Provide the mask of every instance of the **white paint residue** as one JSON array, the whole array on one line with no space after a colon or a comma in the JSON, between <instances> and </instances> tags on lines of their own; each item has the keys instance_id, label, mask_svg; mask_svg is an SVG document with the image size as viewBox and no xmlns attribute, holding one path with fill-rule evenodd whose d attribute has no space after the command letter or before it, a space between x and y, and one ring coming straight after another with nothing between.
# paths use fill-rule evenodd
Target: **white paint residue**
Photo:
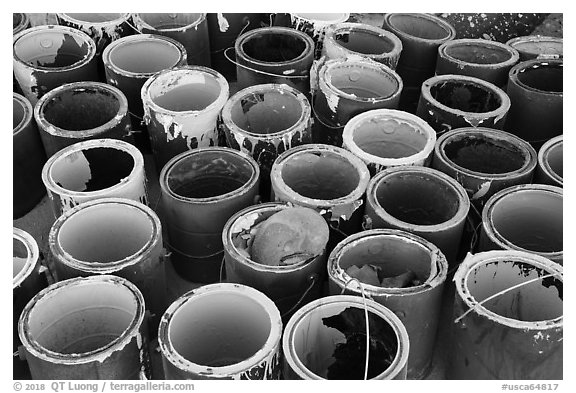
<instances>
[{"instance_id":1,"label":"white paint residue","mask_svg":"<svg viewBox=\"0 0 576 393\"><path fill-rule=\"evenodd\" d=\"M328 93L327 95L325 91L325 95L328 106L333 113L336 113L339 101L339 97L337 95Z\"/></svg>"},{"instance_id":2,"label":"white paint residue","mask_svg":"<svg viewBox=\"0 0 576 393\"><path fill-rule=\"evenodd\" d=\"M478 190L472 195L471 199L474 200L479 199L486 195L487 193L490 189L491 185L491 181L487 181L487 182L482 183Z\"/></svg>"},{"instance_id":3,"label":"white paint residue","mask_svg":"<svg viewBox=\"0 0 576 393\"><path fill-rule=\"evenodd\" d=\"M229 24L227 20L223 15L222 13L217 13L217 18L219 26L219 28L221 32L225 32L228 30L229 26Z\"/></svg>"},{"instance_id":4,"label":"white paint residue","mask_svg":"<svg viewBox=\"0 0 576 393\"><path fill-rule=\"evenodd\" d=\"M245 230L248 230L253 227L255 223L259 216L257 212L242 216L237 219L231 232L234 234L239 233Z\"/></svg>"},{"instance_id":5,"label":"white paint residue","mask_svg":"<svg viewBox=\"0 0 576 393\"><path fill-rule=\"evenodd\" d=\"M477 127L487 119L470 118L464 117L464 120L473 127Z\"/></svg>"},{"instance_id":6,"label":"white paint residue","mask_svg":"<svg viewBox=\"0 0 576 393\"><path fill-rule=\"evenodd\" d=\"M297 70L293 69L289 69L291 70L287 70L283 71L284 76L285 75L289 75L292 74Z\"/></svg>"},{"instance_id":7,"label":"white paint residue","mask_svg":"<svg viewBox=\"0 0 576 393\"><path fill-rule=\"evenodd\" d=\"M351 203L339 205L335 206L330 209L331 215L331 221L338 221L341 217L345 221L350 219L354 212L363 204L363 200L359 199Z\"/></svg>"}]
</instances>

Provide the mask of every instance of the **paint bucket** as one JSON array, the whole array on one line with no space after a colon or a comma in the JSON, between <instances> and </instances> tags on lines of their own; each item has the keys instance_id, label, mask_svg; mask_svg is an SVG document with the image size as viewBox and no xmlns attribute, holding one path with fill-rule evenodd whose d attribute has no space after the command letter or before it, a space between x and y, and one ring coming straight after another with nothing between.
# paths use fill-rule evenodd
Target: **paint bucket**
<instances>
[{"instance_id":1,"label":"paint bucket","mask_svg":"<svg viewBox=\"0 0 576 393\"><path fill-rule=\"evenodd\" d=\"M17 219L25 215L29 212L38 204L45 194L46 191L41 180L41 174L42 168L46 160L46 156L33 116L33 108L27 99L19 94L13 92L13 219Z\"/></svg>"},{"instance_id":2,"label":"paint bucket","mask_svg":"<svg viewBox=\"0 0 576 393\"><path fill-rule=\"evenodd\" d=\"M225 268L227 282L238 283L257 289L273 300L285 321L301 306L320 296L326 272L326 255L325 251L310 261L289 265L280 266L266 265L256 262L237 247L239 237L273 215L291 206L287 204L279 203L265 203L246 208L236 213L227 221L222 233L222 240L224 247Z\"/></svg>"},{"instance_id":3,"label":"paint bucket","mask_svg":"<svg viewBox=\"0 0 576 393\"><path fill-rule=\"evenodd\" d=\"M263 27L243 33L236 41L234 48L236 55L235 59L238 88L241 89L255 85L271 83L286 84L308 95L310 88L310 69L312 65L314 44L311 38L299 31L290 28L280 27Z\"/></svg>"},{"instance_id":4,"label":"paint bucket","mask_svg":"<svg viewBox=\"0 0 576 393\"><path fill-rule=\"evenodd\" d=\"M282 333L282 323L279 311L271 300L259 291L245 285L224 283L207 285L188 292L174 302L162 317L158 337L165 377L167 379L270 380L279 379L280 369L280 341Z\"/></svg>"},{"instance_id":5,"label":"paint bucket","mask_svg":"<svg viewBox=\"0 0 576 393\"><path fill-rule=\"evenodd\" d=\"M125 380L150 378L147 329L145 325L145 307L142 295L136 286L123 278L107 275L84 278L75 278L53 284L36 295L26 306L19 320L19 335L24 347L24 353L32 374L32 379L49 380L67 380L88 379Z\"/></svg>"},{"instance_id":6,"label":"paint bucket","mask_svg":"<svg viewBox=\"0 0 576 393\"><path fill-rule=\"evenodd\" d=\"M384 108L397 109L403 85L402 79L397 73L385 65L366 59L336 59L327 61L320 67L317 80L318 84L317 89L312 87L312 103L314 115L316 121L313 128L313 138L316 143L324 143L342 147L342 134L344 126L353 117L368 110Z\"/></svg>"},{"instance_id":7,"label":"paint bucket","mask_svg":"<svg viewBox=\"0 0 576 393\"><path fill-rule=\"evenodd\" d=\"M535 182L544 184L548 184L560 187L563 187L563 135L560 135L547 141L540 149L538 155L538 164L535 176Z\"/></svg>"},{"instance_id":8,"label":"paint bucket","mask_svg":"<svg viewBox=\"0 0 576 393\"><path fill-rule=\"evenodd\" d=\"M502 129L505 123L506 116L511 106L511 100L505 92L493 84L474 77L459 75L438 75L427 80L422 84L420 97L416 114L430 124L437 132L438 136L452 129L466 127L475 127L479 126L496 129Z\"/></svg>"},{"instance_id":9,"label":"paint bucket","mask_svg":"<svg viewBox=\"0 0 576 393\"><path fill-rule=\"evenodd\" d=\"M164 252L162 244L162 226L155 212L141 203L127 199L105 198L85 202L69 210L58 218L50 230L48 241L51 253L55 261L55 271L58 281L81 276L86 276L111 274L125 278L137 286L144 296L147 308L154 316L152 326L157 327L161 316L167 308L164 257Z\"/></svg>"},{"instance_id":10,"label":"paint bucket","mask_svg":"<svg viewBox=\"0 0 576 393\"><path fill-rule=\"evenodd\" d=\"M366 203L364 229L381 228L399 229L420 236L436 245L446 257L451 268L455 266L457 254L470 204L468 196L464 189L458 182L442 172L427 167L413 166L403 166L385 169L372 178L366 192Z\"/></svg>"},{"instance_id":11,"label":"paint bucket","mask_svg":"<svg viewBox=\"0 0 576 393\"><path fill-rule=\"evenodd\" d=\"M403 231L384 229L375 229L354 234L339 243L331 253L328 261L329 291L330 295L337 295L343 292L362 297L362 290L366 296L381 304L395 313L406 328L410 342L407 377L411 379L421 379L427 376L432 366L432 358L442 302L442 294L448 270L448 264L444 256L436 246L420 237ZM377 266L385 277L395 277L411 271L414 282L403 287L392 283L386 284L395 286L386 287L358 281L347 272L351 266L361 267L363 265Z\"/></svg>"},{"instance_id":12,"label":"paint bucket","mask_svg":"<svg viewBox=\"0 0 576 393\"><path fill-rule=\"evenodd\" d=\"M25 13L13 13L13 35L15 35L31 26L29 16Z\"/></svg>"},{"instance_id":13,"label":"paint bucket","mask_svg":"<svg viewBox=\"0 0 576 393\"><path fill-rule=\"evenodd\" d=\"M403 80L404 86L399 109L410 112L415 113L422 83L434 75L438 51L438 47L445 42L455 38L456 33L453 27L447 22L439 17L428 14L390 13L385 15L382 28L389 31L398 36L402 43L402 50L396 70Z\"/></svg>"},{"instance_id":14,"label":"paint bucket","mask_svg":"<svg viewBox=\"0 0 576 393\"><path fill-rule=\"evenodd\" d=\"M25 96L34 107L39 98L51 90L66 83L82 81L98 81L97 65L95 60L96 46L93 40L86 34L78 30L69 27L50 25L43 25L24 30L13 37L13 67L15 76Z\"/></svg>"},{"instance_id":15,"label":"paint bucket","mask_svg":"<svg viewBox=\"0 0 576 393\"><path fill-rule=\"evenodd\" d=\"M434 150L434 157L432 167L445 173L459 182L467 192L471 202L481 209L484 204L492 195L501 190L514 185L531 183L533 174L537 163L536 151L525 141L513 135L503 131L480 127L468 127L452 130L442 135L436 144Z\"/></svg>"},{"instance_id":16,"label":"paint bucket","mask_svg":"<svg viewBox=\"0 0 576 393\"><path fill-rule=\"evenodd\" d=\"M506 42L507 45L517 50L520 55L520 61L524 61L534 59L563 59L563 39L558 37L552 37L536 35L532 35L530 36L525 36L513 38Z\"/></svg>"},{"instance_id":17,"label":"paint bucket","mask_svg":"<svg viewBox=\"0 0 576 393\"><path fill-rule=\"evenodd\" d=\"M530 60L520 63L511 69L507 89L512 105L508 114L504 128L507 131L519 136L538 149L548 140L563 133L563 60Z\"/></svg>"},{"instance_id":18,"label":"paint bucket","mask_svg":"<svg viewBox=\"0 0 576 393\"><path fill-rule=\"evenodd\" d=\"M224 106L222 112L222 123L228 146L251 155L257 162L261 170L260 195L270 196L270 171L273 163L279 154L293 147L311 142L311 107L304 94L287 85L268 84L249 87L240 91L230 98Z\"/></svg>"},{"instance_id":19,"label":"paint bucket","mask_svg":"<svg viewBox=\"0 0 576 393\"><path fill-rule=\"evenodd\" d=\"M168 246L171 251L171 260L177 273L184 278L194 283L211 283L219 281L223 258L222 231L228 219L236 212L255 203L258 193L260 172L257 164L252 157L243 152L224 147L199 148L198 149L180 154L169 161L162 170L160 176L161 200L165 223L169 240Z\"/></svg>"},{"instance_id":20,"label":"paint bucket","mask_svg":"<svg viewBox=\"0 0 576 393\"><path fill-rule=\"evenodd\" d=\"M452 347L448 359L446 370L448 379L546 380L551 379L562 380L563 372L563 267L540 256L524 252L507 250L486 252L470 255L463 261L454 278L457 292L454 305L454 319L451 336Z\"/></svg>"},{"instance_id":21,"label":"paint bucket","mask_svg":"<svg viewBox=\"0 0 576 393\"><path fill-rule=\"evenodd\" d=\"M62 149L73 144L86 140L100 138L112 138L129 142L133 141L128 113L128 106L126 97L120 90L107 84L96 82L76 82L57 87L49 92L40 99L34 109L34 116L40 130L40 134L47 156L50 157Z\"/></svg>"},{"instance_id":22,"label":"paint bucket","mask_svg":"<svg viewBox=\"0 0 576 393\"><path fill-rule=\"evenodd\" d=\"M305 33L314 40L315 46L314 56L317 60L320 58L322 51L322 46L326 28L330 25L346 22L350 18L350 13L290 13L290 27Z\"/></svg>"},{"instance_id":23,"label":"paint bucket","mask_svg":"<svg viewBox=\"0 0 576 393\"><path fill-rule=\"evenodd\" d=\"M61 214L86 201L103 198L118 197L135 200L147 205L146 179L143 156L137 148L125 142L111 139L99 139L77 143L62 150L49 158L42 170L42 180L48 192L54 215L57 219Z\"/></svg>"},{"instance_id":24,"label":"paint bucket","mask_svg":"<svg viewBox=\"0 0 576 393\"><path fill-rule=\"evenodd\" d=\"M431 163L433 149L436 142L436 132L424 121L418 117L406 112L390 109L375 109L358 115L352 118L346 125L343 132L343 147L364 161L367 165L372 176L382 170L392 166L414 165L427 166Z\"/></svg>"},{"instance_id":25,"label":"paint bucket","mask_svg":"<svg viewBox=\"0 0 576 393\"><path fill-rule=\"evenodd\" d=\"M497 249L518 250L540 255L560 264L563 264L563 188L545 185L530 184L510 187L495 194L488 200L482 212L482 231L480 237L480 250L484 251Z\"/></svg>"},{"instance_id":26,"label":"paint bucket","mask_svg":"<svg viewBox=\"0 0 576 393\"><path fill-rule=\"evenodd\" d=\"M208 32L208 26L205 13L141 13L132 15L132 20L136 29L141 33L148 34L154 34L169 37L181 43L185 48L188 55L187 59L188 65L196 65L210 67L210 52Z\"/></svg>"},{"instance_id":27,"label":"paint bucket","mask_svg":"<svg viewBox=\"0 0 576 393\"><path fill-rule=\"evenodd\" d=\"M360 23L340 23L327 27L323 44L322 54L326 59L345 58L352 56L358 56L365 57L385 65L394 70L398 63L402 49L402 43L399 38L392 33L383 29L366 24Z\"/></svg>"},{"instance_id":28,"label":"paint bucket","mask_svg":"<svg viewBox=\"0 0 576 393\"><path fill-rule=\"evenodd\" d=\"M499 87L505 87L508 80L508 72L519 60L519 54L517 50L507 45L494 41L482 39L458 39L445 42L438 49L438 55L436 65L436 75L442 75L451 74L472 76L489 82Z\"/></svg>"},{"instance_id":29,"label":"paint bucket","mask_svg":"<svg viewBox=\"0 0 576 393\"><path fill-rule=\"evenodd\" d=\"M309 144L292 148L278 156L271 169L272 200L291 203L295 205L307 207L317 210L328 222L330 229L330 239L327 249L328 253L335 244L347 236L360 231L363 212L364 196L370 176L368 169L363 161L348 151L334 146L317 144Z\"/></svg>"},{"instance_id":30,"label":"paint bucket","mask_svg":"<svg viewBox=\"0 0 576 393\"><path fill-rule=\"evenodd\" d=\"M282 348L284 356L284 379L363 379L365 369L366 333L365 312L369 315L368 329L371 342L370 351L377 348L381 357L369 351L368 359L372 359L373 366L369 368L368 379L388 380L395 379L406 379L407 363L410 345L406 328L394 313L374 300L348 295L322 297L307 304L295 313L286 326L282 341ZM331 363L337 364L334 354L339 345L355 338L351 336L347 337L340 331L326 325L328 318L338 317L342 312L357 314L356 322L352 326L358 341L356 345L362 352L349 364L350 368L340 367L332 372ZM352 373L353 375L340 376L338 371ZM384 357L389 361L389 365L384 363ZM348 359L340 359L344 364ZM386 347L381 343L386 340Z\"/></svg>"},{"instance_id":31,"label":"paint bucket","mask_svg":"<svg viewBox=\"0 0 576 393\"><path fill-rule=\"evenodd\" d=\"M218 144L217 119L229 96L229 85L223 76L209 68L198 66L185 66L167 70L157 73L146 81L140 91L144 109L144 121L147 125L156 166L159 170L173 157L183 152L200 147L214 146Z\"/></svg>"}]
</instances>

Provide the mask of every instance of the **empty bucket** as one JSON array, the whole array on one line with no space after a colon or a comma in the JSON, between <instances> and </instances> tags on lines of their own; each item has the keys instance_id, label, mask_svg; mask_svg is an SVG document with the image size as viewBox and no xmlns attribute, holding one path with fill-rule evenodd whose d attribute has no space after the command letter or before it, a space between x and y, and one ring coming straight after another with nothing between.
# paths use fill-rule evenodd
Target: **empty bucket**
<instances>
[{"instance_id":1,"label":"empty bucket","mask_svg":"<svg viewBox=\"0 0 576 393\"><path fill-rule=\"evenodd\" d=\"M517 50L520 55L520 61L524 61L534 59L556 59L563 58L563 39L559 37L553 37L537 35L532 35L530 36L523 36L510 39L506 44Z\"/></svg>"},{"instance_id":2,"label":"empty bucket","mask_svg":"<svg viewBox=\"0 0 576 393\"><path fill-rule=\"evenodd\" d=\"M537 183L547 184L556 186L563 187L563 136L559 135L546 142L540 149L538 153L538 165L536 170L535 181Z\"/></svg>"}]
</instances>

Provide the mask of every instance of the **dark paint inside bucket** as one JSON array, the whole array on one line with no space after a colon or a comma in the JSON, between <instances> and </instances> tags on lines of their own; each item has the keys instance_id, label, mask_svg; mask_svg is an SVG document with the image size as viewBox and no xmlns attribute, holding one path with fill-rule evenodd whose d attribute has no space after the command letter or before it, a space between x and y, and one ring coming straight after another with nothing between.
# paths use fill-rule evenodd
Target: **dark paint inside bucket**
<instances>
[{"instance_id":1,"label":"dark paint inside bucket","mask_svg":"<svg viewBox=\"0 0 576 393\"><path fill-rule=\"evenodd\" d=\"M24 243L18 238L14 237L13 240L13 278L17 276L22 270L25 266L29 256L28 250Z\"/></svg>"},{"instance_id":2,"label":"dark paint inside bucket","mask_svg":"<svg viewBox=\"0 0 576 393\"><path fill-rule=\"evenodd\" d=\"M560 177L563 178L563 144L561 143L552 147L549 151L547 158L548 164L553 172Z\"/></svg>"},{"instance_id":3,"label":"dark paint inside bucket","mask_svg":"<svg viewBox=\"0 0 576 393\"><path fill-rule=\"evenodd\" d=\"M388 38L371 31L355 29L345 29L347 28L341 30L343 31L336 30L334 37L336 42L343 47L351 51L367 55L376 54L388 53L395 49L394 43Z\"/></svg>"},{"instance_id":4,"label":"dark paint inside bucket","mask_svg":"<svg viewBox=\"0 0 576 393\"><path fill-rule=\"evenodd\" d=\"M76 38L68 33L62 33L58 31L53 32L48 30L22 37L18 41L14 46L15 55L24 62L30 65L48 68L58 68L70 66L82 60L88 55L90 47L87 43L79 43Z\"/></svg>"},{"instance_id":5,"label":"dark paint inside bucket","mask_svg":"<svg viewBox=\"0 0 576 393\"><path fill-rule=\"evenodd\" d=\"M543 64L537 67L532 67L526 68L518 72L518 78L521 83L531 88L542 91L559 93L563 93L563 68L562 64L545 65Z\"/></svg>"},{"instance_id":6,"label":"dark paint inside bucket","mask_svg":"<svg viewBox=\"0 0 576 393\"><path fill-rule=\"evenodd\" d=\"M122 70L134 73L145 74L155 73L174 66L180 61L181 54L178 48L168 42L157 40L148 40L139 42L133 41L124 43L124 45L115 47L110 53L110 62Z\"/></svg>"},{"instance_id":7,"label":"dark paint inside bucket","mask_svg":"<svg viewBox=\"0 0 576 393\"><path fill-rule=\"evenodd\" d=\"M303 54L307 46L305 41L296 35L291 35L284 32L280 33L270 32L259 34L255 34L243 43L242 48L246 55L258 61L272 63L279 63L291 61L296 59Z\"/></svg>"},{"instance_id":8,"label":"dark paint inside bucket","mask_svg":"<svg viewBox=\"0 0 576 393\"><path fill-rule=\"evenodd\" d=\"M442 104L450 108L460 110L465 112L480 113L490 112L499 108L502 103L498 95L484 87L476 84L452 81L447 81L442 83L437 84L430 87L430 92L433 98Z\"/></svg>"},{"instance_id":9,"label":"dark paint inside bucket","mask_svg":"<svg viewBox=\"0 0 576 393\"><path fill-rule=\"evenodd\" d=\"M447 38L451 33L445 29L440 25L437 22L420 17L417 15L412 16L399 14L401 15L393 15L389 21L390 25L398 30L415 37L431 40L438 40Z\"/></svg>"},{"instance_id":10,"label":"dark paint inside bucket","mask_svg":"<svg viewBox=\"0 0 576 393\"><path fill-rule=\"evenodd\" d=\"M194 83L184 84L173 88L163 94L156 94L151 87L151 95L155 104L167 110L176 112L191 111L200 111L205 109L219 97L220 93L220 85L216 79L203 78L203 83Z\"/></svg>"},{"instance_id":11,"label":"dark paint inside bucket","mask_svg":"<svg viewBox=\"0 0 576 393\"><path fill-rule=\"evenodd\" d=\"M363 123L354 130L353 139L354 143L365 152L372 155L383 158L399 158L408 157L418 153L424 149L427 143L427 137L409 124L391 119L379 119L376 121L367 121Z\"/></svg>"},{"instance_id":12,"label":"dark paint inside bucket","mask_svg":"<svg viewBox=\"0 0 576 393\"><path fill-rule=\"evenodd\" d=\"M445 48L445 52L448 56L467 63L478 64L497 64L502 63L511 59L512 54L509 50L493 45L488 45L480 43L470 44L450 45Z\"/></svg>"},{"instance_id":13,"label":"dark paint inside bucket","mask_svg":"<svg viewBox=\"0 0 576 393\"><path fill-rule=\"evenodd\" d=\"M15 129L24 121L26 113L25 108L19 100L13 100L13 130L17 130Z\"/></svg>"}]
</instances>

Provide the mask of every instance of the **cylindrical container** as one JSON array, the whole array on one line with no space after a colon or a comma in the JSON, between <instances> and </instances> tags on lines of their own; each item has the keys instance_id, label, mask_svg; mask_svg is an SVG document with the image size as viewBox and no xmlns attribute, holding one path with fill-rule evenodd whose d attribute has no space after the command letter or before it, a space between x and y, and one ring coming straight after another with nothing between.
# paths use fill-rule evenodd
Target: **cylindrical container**
<instances>
[{"instance_id":1,"label":"cylindrical container","mask_svg":"<svg viewBox=\"0 0 576 393\"><path fill-rule=\"evenodd\" d=\"M264 221L274 214L286 209L289 205L282 203L265 203L245 208L238 212L229 219L224 227L222 234L227 282L238 283L252 287L260 291L274 301L284 319L289 318L296 309L321 295L322 288L326 272L326 250L311 260L304 261L300 263L282 266L265 265L257 262L240 250L238 241L244 234L249 233L258 224Z\"/></svg>"},{"instance_id":2,"label":"cylindrical container","mask_svg":"<svg viewBox=\"0 0 576 393\"><path fill-rule=\"evenodd\" d=\"M265 27L243 33L235 42L236 64L238 88L241 89L260 84L272 83L289 85L305 94L309 94L310 86L310 69L312 65L314 44L311 38L299 31L290 28L280 27Z\"/></svg>"},{"instance_id":3,"label":"cylindrical container","mask_svg":"<svg viewBox=\"0 0 576 393\"><path fill-rule=\"evenodd\" d=\"M339 241L348 235L360 231L363 212L364 194L369 181L370 175L365 163L348 151L334 146L317 144L310 144L293 148L281 154L274 163L271 171L272 199L310 208L317 210L328 221L330 228L330 239L328 251Z\"/></svg>"},{"instance_id":4,"label":"cylindrical container","mask_svg":"<svg viewBox=\"0 0 576 393\"><path fill-rule=\"evenodd\" d=\"M96 46L93 40L86 34L78 30L69 27L50 25L42 25L22 31L13 37L13 67L15 76L24 94L31 104L35 105L39 98L54 88L66 83L81 81L98 81L97 65L95 60Z\"/></svg>"},{"instance_id":5,"label":"cylindrical container","mask_svg":"<svg viewBox=\"0 0 576 393\"><path fill-rule=\"evenodd\" d=\"M495 194L488 200L482 212L482 230L480 236L480 251L499 249L525 251L545 257L559 264L563 263L563 189L553 186L532 184L509 187Z\"/></svg>"},{"instance_id":6,"label":"cylindrical container","mask_svg":"<svg viewBox=\"0 0 576 393\"><path fill-rule=\"evenodd\" d=\"M436 246L420 237L403 231L386 229L375 229L354 234L338 244L331 253L328 261L329 293L335 295L345 292L358 296L364 294L394 312L406 328L410 342L407 377L411 379L423 379L430 371L434 346L442 302L442 294L448 270L448 264L444 256ZM348 273L353 266L360 268L367 265L373 268L375 282L367 282L360 280L362 286ZM376 285L381 275L384 279Z\"/></svg>"},{"instance_id":7,"label":"cylindrical container","mask_svg":"<svg viewBox=\"0 0 576 393\"><path fill-rule=\"evenodd\" d=\"M315 46L315 57L317 60L322 52L322 46L326 28L330 25L346 22L350 18L350 13L290 13L290 23L291 27L305 33L314 40Z\"/></svg>"},{"instance_id":8,"label":"cylindrical container","mask_svg":"<svg viewBox=\"0 0 576 393\"><path fill-rule=\"evenodd\" d=\"M563 39L558 37L552 37L536 35L527 36L517 37L509 40L506 44L518 51L520 56L520 61L524 61L534 59L563 59Z\"/></svg>"},{"instance_id":9,"label":"cylindrical container","mask_svg":"<svg viewBox=\"0 0 576 393\"><path fill-rule=\"evenodd\" d=\"M393 312L373 300L349 295L339 295L320 298L305 305L292 316L285 329L282 341L284 360L284 379L304 379L309 380L332 379L364 379L366 359L366 335L370 338L367 379L385 380L406 379L407 367L410 346L408 334L403 324ZM366 323L366 312L368 316L368 327Z\"/></svg>"},{"instance_id":10,"label":"cylindrical container","mask_svg":"<svg viewBox=\"0 0 576 393\"><path fill-rule=\"evenodd\" d=\"M24 30L30 27L30 21L29 16L25 13L13 13L13 35L15 35Z\"/></svg>"},{"instance_id":11,"label":"cylindrical container","mask_svg":"<svg viewBox=\"0 0 576 393\"><path fill-rule=\"evenodd\" d=\"M206 283L217 282L220 278L220 272L223 258L222 231L228 219L238 211L255 203L255 199L258 195L259 177L260 172L257 164L252 157L243 152L224 147L199 148L198 149L180 154L167 163L160 173L161 200L169 241L168 246L172 252L171 259L176 271L187 280L198 283Z\"/></svg>"},{"instance_id":12,"label":"cylindrical container","mask_svg":"<svg viewBox=\"0 0 576 393\"><path fill-rule=\"evenodd\" d=\"M390 13L385 15L382 28L391 32L400 38L403 47L396 70L403 80L404 86L400 104L400 108L411 113L415 113L420 92L420 87L425 80L433 76L436 66L438 47L445 42L455 38L455 30L450 24L438 17L428 14Z\"/></svg>"},{"instance_id":13,"label":"cylindrical container","mask_svg":"<svg viewBox=\"0 0 576 393\"><path fill-rule=\"evenodd\" d=\"M519 60L519 54L517 50L507 45L494 41L482 39L459 39L445 42L438 49L438 55L436 65L436 75L443 75L447 74L464 75L475 77L491 83L499 87L504 87L508 80L508 72Z\"/></svg>"},{"instance_id":14,"label":"cylindrical container","mask_svg":"<svg viewBox=\"0 0 576 393\"><path fill-rule=\"evenodd\" d=\"M372 175L386 168L394 166L413 165L428 166L432 158L432 154L436 141L436 132L424 121L418 117L406 112L390 109L375 109L358 115L352 118L346 125L343 132L343 147L351 152L366 163Z\"/></svg>"},{"instance_id":15,"label":"cylindrical container","mask_svg":"<svg viewBox=\"0 0 576 393\"><path fill-rule=\"evenodd\" d=\"M189 65L196 65L210 67L210 50L208 32L208 26L205 13L141 13L132 15L132 20L136 29L141 33L148 34L154 34L169 37L181 43L185 48L188 55L187 60Z\"/></svg>"},{"instance_id":16,"label":"cylindrical container","mask_svg":"<svg viewBox=\"0 0 576 393\"><path fill-rule=\"evenodd\" d=\"M367 199L364 229L379 228L387 228L398 229L418 235L436 245L446 257L452 268L455 264L466 219L470 206L470 202L467 193L458 182L442 172L427 167L412 166L389 168L380 172L372 178L366 192Z\"/></svg>"},{"instance_id":17,"label":"cylindrical container","mask_svg":"<svg viewBox=\"0 0 576 393\"><path fill-rule=\"evenodd\" d=\"M50 230L48 241L51 253L55 260L56 280L61 281L72 277L112 274L123 277L135 284L144 296L147 308L154 316L153 326L158 326L160 317L167 308L164 256L162 241L162 229L160 221L156 213L141 203L127 199L105 198L85 202L68 211L58 218Z\"/></svg>"},{"instance_id":18,"label":"cylindrical container","mask_svg":"<svg viewBox=\"0 0 576 393\"><path fill-rule=\"evenodd\" d=\"M525 141L513 135L503 131L480 127L457 128L440 136L435 146L432 167L445 173L458 181L467 192L471 202L475 203L481 208L492 195L503 189L514 185L531 183L532 178L537 162L536 151Z\"/></svg>"},{"instance_id":19,"label":"cylindrical container","mask_svg":"<svg viewBox=\"0 0 576 393\"><path fill-rule=\"evenodd\" d=\"M563 373L563 267L540 256L524 252L507 250L486 252L470 255L464 260L455 275L456 296L454 306L454 321L451 331L452 347L447 358L446 374L449 379L543 380L551 379L562 380Z\"/></svg>"},{"instance_id":20,"label":"cylindrical container","mask_svg":"<svg viewBox=\"0 0 576 393\"><path fill-rule=\"evenodd\" d=\"M504 128L507 131L519 136L530 143L538 150L547 140L563 133L563 60L540 60L531 60L520 63L511 69L507 89L507 93L512 103Z\"/></svg>"},{"instance_id":21,"label":"cylindrical container","mask_svg":"<svg viewBox=\"0 0 576 393\"><path fill-rule=\"evenodd\" d=\"M271 300L259 291L245 285L224 283L203 286L185 294L173 303L162 317L158 335L158 339L161 352L165 378L170 380L182 379L255 380L274 380L280 377L280 343L282 332L282 323L279 311Z\"/></svg>"},{"instance_id":22,"label":"cylindrical container","mask_svg":"<svg viewBox=\"0 0 576 393\"><path fill-rule=\"evenodd\" d=\"M365 57L384 64L392 69L396 68L402 49L402 43L398 37L392 33L383 29L366 24L360 23L338 23L340 24L331 25L326 28L325 37L323 43L322 53L327 59L344 58L352 56L358 56Z\"/></svg>"},{"instance_id":23,"label":"cylindrical container","mask_svg":"<svg viewBox=\"0 0 576 393\"><path fill-rule=\"evenodd\" d=\"M75 143L90 139L109 138L117 139L129 142L133 141L128 113L128 106L126 97L119 89L107 84L96 82L78 82L63 85L52 90L40 99L34 109L34 116L40 130L40 134L47 156L50 157L62 149Z\"/></svg>"},{"instance_id":24,"label":"cylindrical container","mask_svg":"<svg viewBox=\"0 0 576 393\"><path fill-rule=\"evenodd\" d=\"M107 275L84 278L75 278L53 284L36 295L26 306L19 320L19 335L24 347L24 354L31 370L32 379L51 380L75 380L82 379L129 380L150 378L150 372L147 329L145 321L145 305L142 295L136 286L125 279L120 277Z\"/></svg>"},{"instance_id":25,"label":"cylindrical container","mask_svg":"<svg viewBox=\"0 0 576 393\"><path fill-rule=\"evenodd\" d=\"M548 184L556 186L563 187L563 136L559 134L559 136L552 138L541 147L538 153L538 164L535 176L535 182L544 184Z\"/></svg>"},{"instance_id":26,"label":"cylindrical container","mask_svg":"<svg viewBox=\"0 0 576 393\"><path fill-rule=\"evenodd\" d=\"M502 129L508 112L511 106L511 100L505 92L493 84L474 77L458 75L441 75L430 78L422 84L420 97L416 114L430 124L440 135L455 128L470 127L484 127L496 129Z\"/></svg>"},{"instance_id":27,"label":"cylindrical container","mask_svg":"<svg viewBox=\"0 0 576 393\"><path fill-rule=\"evenodd\" d=\"M229 96L229 85L222 75L208 68L199 66L185 66L167 70L157 73L146 81L141 90L141 95L144 111L144 120L147 126L156 165L159 170L173 157L183 152L200 147L214 146L218 144L217 119Z\"/></svg>"},{"instance_id":28,"label":"cylindrical container","mask_svg":"<svg viewBox=\"0 0 576 393\"><path fill-rule=\"evenodd\" d=\"M318 74L318 87L312 91L312 104L316 121L313 128L313 138L316 143L324 143L342 147L342 136L343 128L350 119L358 114L374 109L386 108L395 110L398 106L403 85L402 79L397 73L385 65L366 59L336 59L325 62L321 67Z\"/></svg>"},{"instance_id":29,"label":"cylindrical container","mask_svg":"<svg viewBox=\"0 0 576 393\"><path fill-rule=\"evenodd\" d=\"M13 93L13 220L23 216L33 209L43 197L46 191L42 183L41 176L42 168L46 160L46 155L33 116L33 109L29 101L24 97L17 93Z\"/></svg>"},{"instance_id":30,"label":"cylindrical container","mask_svg":"<svg viewBox=\"0 0 576 393\"><path fill-rule=\"evenodd\" d=\"M47 161L42 171L42 180L48 192L56 219L64 212L83 202L102 198L119 197L135 200L144 204L148 202L146 187L146 181L143 156L137 148L125 142L111 139L101 139L81 142L68 147L58 152Z\"/></svg>"}]
</instances>

